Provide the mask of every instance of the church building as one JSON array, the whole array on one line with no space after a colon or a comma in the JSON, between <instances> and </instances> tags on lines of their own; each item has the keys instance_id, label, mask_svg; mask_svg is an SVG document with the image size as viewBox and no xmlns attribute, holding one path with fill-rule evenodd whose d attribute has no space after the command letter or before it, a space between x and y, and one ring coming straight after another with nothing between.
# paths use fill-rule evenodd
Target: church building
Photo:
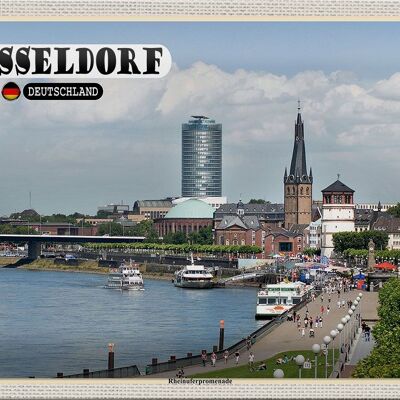
<instances>
[{"instance_id":1,"label":"church building","mask_svg":"<svg viewBox=\"0 0 400 400\"><path fill-rule=\"evenodd\" d=\"M304 135L304 126L300 111L300 103L299 101L297 120L295 124L295 137L292 158L289 173L285 167L284 180L284 202L285 224L285 228L289 229L294 225L309 225L312 220L312 186L313 180L311 167L309 174L307 171Z\"/></svg>"}]
</instances>

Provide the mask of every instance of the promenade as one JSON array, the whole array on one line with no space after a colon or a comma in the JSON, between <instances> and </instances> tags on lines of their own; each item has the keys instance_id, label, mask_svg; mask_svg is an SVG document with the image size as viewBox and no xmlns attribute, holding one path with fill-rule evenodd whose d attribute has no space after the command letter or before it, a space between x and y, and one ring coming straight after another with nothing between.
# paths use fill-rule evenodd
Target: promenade
<instances>
[{"instance_id":1,"label":"promenade","mask_svg":"<svg viewBox=\"0 0 400 400\"><path fill-rule=\"evenodd\" d=\"M315 321L316 316L321 316L321 306L323 305L325 310L322 316L323 320L322 328L314 328L315 334L314 338L309 338L309 327L305 331L305 335L303 338L295 322L287 321L280 325L271 332L256 342L250 349L255 356L255 362L267 359L278 353L296 350L311 350L312 345L316 343L321 344L324 336L329 335L330 331L336 328L342 318L347 314L348 309L347 302L344 307L338 308L337 301L338 299L337 294L332 294L330 303L328 303L328 295L325 292L323 303L320 296L307 305L309 314ZM361 304L361 319L374 320L378 319L377 313L378 297L378 292L363 292ZM208 354L208 361L206 366L198 365L184 368L185 376L196 374L218 369L223 369L236 366L233 355L230 356L226 365L223 360L218 360L215 367L210 366L210 354ZM349 292L341 294L340 299L346 301L350 300L354 301L360 291L353 290ZM148 375L149 378L171 378L176 376L176 371L169 371L164 373ZM240 354L239 365L243 365L248 363L248 358L249 352L245 348ZM303 322L305 316L306 306L298 311ZM337 349L339 345L339 341L336 337L334 344ZM327 308L328 304L330 305L330 311L327 315ZM243 332L243 337L247 336L249 332Z\"/></svg>"}]
</instances>

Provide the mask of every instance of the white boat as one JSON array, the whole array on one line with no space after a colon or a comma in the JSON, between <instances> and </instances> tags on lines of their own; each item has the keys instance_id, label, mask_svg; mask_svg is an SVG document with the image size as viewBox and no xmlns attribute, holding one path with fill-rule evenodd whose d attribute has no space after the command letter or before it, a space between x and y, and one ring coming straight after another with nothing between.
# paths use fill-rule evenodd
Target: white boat
<instances>
[{"instance_id":1,"label":"white boat","mask_svg":"<svg viewBox=\"0 0 400 400\"><path fill-rule=\"evenodd\" d=\"M118 268L110 268L107 285L104 287L109 289L130 290L144 290L144 284L142 275L138 269L137 265L131 263L128 265L124 263Z\"/></svg>"},{"instance_id":2,"label":"white boat","mask_svg":"<svg viewBox=\"0 0 400 400\"><path fill-rule=\"evenodd\" d=\"M311 288L312 287L300 281L294 282L290 282L286 280L280 283L274 284L269 284L259 290L257 296L256 319L271 319L280 315L302 301L306 298Z\"/></svg>"},{"instance_id":3,"label":"white boat","mask_svg":"<svg viewBox=\"0 0 400 400\"><path fill-rule=\"evenodd\" d=\"M186 266L180 270L175 272L175 276L173 282L175 286L183 288L192 288L201 289L212 288L213 284L212 280L213 278L213 274L206 270L206 268L202 265L194 265L193 255L191 255L191 264Z\"/></svg>"}]
</instances>

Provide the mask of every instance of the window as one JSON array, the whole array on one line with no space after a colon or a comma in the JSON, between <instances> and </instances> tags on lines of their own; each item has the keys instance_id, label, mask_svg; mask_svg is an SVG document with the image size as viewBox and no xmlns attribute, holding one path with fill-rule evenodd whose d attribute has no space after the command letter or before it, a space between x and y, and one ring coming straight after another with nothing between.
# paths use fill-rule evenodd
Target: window
<instances>
[{"instance_id":1,"label":"window","mask_svg":"<svg viewBox=\"0 0 400 400\"><path fill-rule=\"evenodd\" d=\"M268 298L267 300L267 304L271 305L276 304L276 298Z\"/></svg>"},{"instance_id":2,"label":"window","mask_svg":"<svg viewBox=\"0 0 400 400\"><path fill-rule=\"evenodd\" d=\"M293 298L292 301L293 304L299 304L300 302L300 298Z\"/></svg>"},{"instance_id":3,"label":"window","mask_svg":"<svg viewBox=\"0 0 400 400\"><path fill-rule=\"evenodd\" d=\"M292 250L292 243L290 242L280 242L279 245L279 251L282 252L291 252Z\"/></svg>"},{"instance_id":4,"label":"window","mask_svg":"<svg viewBox=\"0 0 400 400\"><path fill-rule=\"evenodd\" d=\"M259 298L258 304L267 304L267 299L265 298Z\"/></svg>"},{"instance_id":5,"label":"window","mask_svg":"<svg viewBox=\"0 0 400 400\"><path fill-rule=\"evenodd\" d=\"M334 195L334 203L337 204L342 204L342 196L340 195Z\"/></svg>"}]
</instances>

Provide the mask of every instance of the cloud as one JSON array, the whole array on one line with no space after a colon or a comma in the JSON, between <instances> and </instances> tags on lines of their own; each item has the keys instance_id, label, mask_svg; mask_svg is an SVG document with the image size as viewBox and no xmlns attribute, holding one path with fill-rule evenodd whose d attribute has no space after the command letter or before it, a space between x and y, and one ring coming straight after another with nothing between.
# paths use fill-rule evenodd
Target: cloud
<instances>
[{"instance_id":1,"label":"cloud","mask_svg":"<svg viewBox=\"0 0 400 400\"><path fill-rule=\"evenodd\" d=\"M224 182L228 182L223 191L234 200L240 192L264 195L275 201L281 201L281 191L269 192L266 182L280 181L285 166L290 164L298 99L300 98L305 129L308 165L312 165L316 183L323 187L327 186L336 160L343 162L343 168L349 159L358 159L357 167L348 165L350 176L356 179L366 170L373 168L399 175L398 155L400 144L400 72L377 82L362 82L350 71L337 71L328 74L322 71L302 71L291 77L263 71L251 71L243 69L227 72L215 65L197 62L188 68L181 69L175 64L168 76L162 79L130 80L103 80L104 94L100 101L68 101L40 102L21 100L5 104L0 115L2 147L1 169L10 173L3 174L3 187L6 191L13 179L26 179L36 185L39 190L45 190L46 186L43 174L52 182L61 176L67 188L73 181L74 187L105 181L104 188L88 191L86 204L92 204L92 213L99 202L99 194L107 192L107 182L113 182L114 188L125 188L114 195L119 201L123 193L133 197L124 200L131 202L145 196L157 198L169 194L178 194L180 183L180 125L195 114L205 114L223 124ZM63 203L61 189L59 205L79 209L79 198L73 203ZM377 151L385 157L372 166L367 157L376 156ZM397 201L400 196L400 189L393 189L390 195ZM3 209L14 209L5 197Z\"/></svg>"}]
</instances>

